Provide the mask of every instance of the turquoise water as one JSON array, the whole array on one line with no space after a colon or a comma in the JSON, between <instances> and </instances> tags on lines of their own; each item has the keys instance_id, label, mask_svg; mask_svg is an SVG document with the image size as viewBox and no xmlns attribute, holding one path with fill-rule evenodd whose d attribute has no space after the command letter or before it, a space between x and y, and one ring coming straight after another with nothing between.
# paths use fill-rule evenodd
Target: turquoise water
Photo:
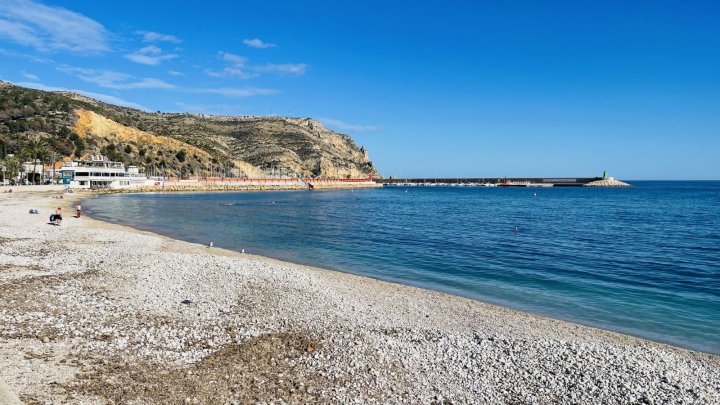
<instances>
[{"instance_id":1,"label":"turquoise water","mask_svg":"<svg viewBox=\"0 0 720 405\"><path fill-rule=\"evenodd\" d=\"M255 192L188 194L119 194L90 199L83 206L92 216L186 240L226 248L443 291L540 314L625 333L706 352L720 353L720 182L637 182L630 189L553 188L549 189L432 187L339 191Z\"/></svg>"}]
</instances>

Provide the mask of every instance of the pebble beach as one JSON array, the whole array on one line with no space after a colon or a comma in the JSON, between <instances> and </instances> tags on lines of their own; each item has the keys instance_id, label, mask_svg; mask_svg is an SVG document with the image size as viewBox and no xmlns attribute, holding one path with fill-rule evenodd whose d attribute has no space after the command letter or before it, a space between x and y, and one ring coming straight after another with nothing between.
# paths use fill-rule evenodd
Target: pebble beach
<instances>
[{"instance_id":1,"label":"pebble beach","mask_svg":"<svg viewBox=\"0 0 720 405\"><path fill-rule=\"evenodd\" d=\"M442 293L184 242L92 219L72 217L74 202L88 195L62 194L62 187L23 187L0 195L0 403L163 404L325 403L492 404L517 403L540 404L626 404L631 403L720 404L720 356L692 351L624 335L534 315ZM66 211L61 226L48 225L48 217L58 205ZM27 213L35 207L41 214Z\"/></svg>"}]
</instances>

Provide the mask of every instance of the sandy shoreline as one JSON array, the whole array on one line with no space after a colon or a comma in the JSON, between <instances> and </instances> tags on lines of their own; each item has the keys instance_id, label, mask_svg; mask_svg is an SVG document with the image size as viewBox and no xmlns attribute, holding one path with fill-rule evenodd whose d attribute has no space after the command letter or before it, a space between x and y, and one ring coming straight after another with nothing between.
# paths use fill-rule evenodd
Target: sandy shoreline
<instances>
[{"instance_id":1,"label":"sandy shoreline","mask_svg":"<svg viewBox=\"0 0 720 405\"><path fill-rule=\"evenodd\" d=\"M66 195L63 200L51 198L61 192L21 187L0 197L0 379L26 403L229 403L238 402L339 403L720 403L720 356L694 352L615 333L536 316L451 295L197 245L86 218L71 218L69 203L85 195ZM46 224L53 205L68 211L61 227ZM39 208L40 215L28 214L29 208Z\"/></svg>"}]
</instances>

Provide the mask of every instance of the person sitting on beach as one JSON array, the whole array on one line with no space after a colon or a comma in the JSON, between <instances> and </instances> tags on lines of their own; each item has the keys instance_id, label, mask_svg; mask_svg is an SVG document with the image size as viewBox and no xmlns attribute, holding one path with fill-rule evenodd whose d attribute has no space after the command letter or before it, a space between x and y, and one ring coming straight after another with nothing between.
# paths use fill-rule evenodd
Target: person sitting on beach
<instances>
[{"instance_id":1,"label":"person sitting on beach","mask_svg":"<svg viewBox=\"0 0 720 405\"><path fill-rule=\"evenodd\" d=\"M60 226L62 219L62 211L61 207L58 207L55 211L54 221L54 225Z\"/></svg>"}]
</instances>

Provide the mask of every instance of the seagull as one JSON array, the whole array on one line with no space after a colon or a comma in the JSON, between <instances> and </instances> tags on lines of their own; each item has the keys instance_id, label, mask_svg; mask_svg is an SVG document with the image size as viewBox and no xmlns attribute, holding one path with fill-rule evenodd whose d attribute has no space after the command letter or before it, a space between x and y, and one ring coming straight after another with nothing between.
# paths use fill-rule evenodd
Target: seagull
<instances>
[{"instance_id":1,"label":"seagull","mask_svg":"<svg viewBox=\"0 0 720 405\"><path fill-rule=\"evenodd\" d=\"M245 253L245 250L243 249L241 249L241 253Z\"/></svg>"},{"instance_id":2,"label":"seagull","mask_svg":"<svg viewBox=\"0 0 720 405\"><path fill-rule=\"evenodd\" d=\"M209 245L209 247L213 247L213 241L211 241Z\"/></svg>"}]
</instances>

